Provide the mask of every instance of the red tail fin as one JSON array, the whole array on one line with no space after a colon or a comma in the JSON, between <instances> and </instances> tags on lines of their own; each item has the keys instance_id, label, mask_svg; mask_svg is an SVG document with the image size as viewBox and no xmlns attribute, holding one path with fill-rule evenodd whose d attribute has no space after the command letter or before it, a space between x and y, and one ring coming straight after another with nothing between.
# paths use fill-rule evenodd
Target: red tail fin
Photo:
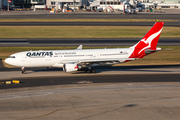
<instances>
[{"instance_id":1,"label":"red tail fin","mask_svg":"<svg viewBox=\"0 0 180 120\"><path fill-rule=\"evenodd\" d=\"M145 52L146 49L156 50L156 47L161 33L164 23L165 22L156 22L154 25L141 40L135 45L130 48L134 48L134 51L130 57L131 58L141 58L145 56L146 55Z\"/></svg>"}]
</instances>

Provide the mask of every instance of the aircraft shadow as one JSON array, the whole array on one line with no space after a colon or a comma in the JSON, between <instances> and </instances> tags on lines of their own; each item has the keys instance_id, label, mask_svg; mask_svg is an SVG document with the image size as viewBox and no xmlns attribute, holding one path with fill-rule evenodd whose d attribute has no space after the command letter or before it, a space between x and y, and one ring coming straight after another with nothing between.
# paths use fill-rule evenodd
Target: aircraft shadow
<instances>
[{"instance_id":1,"label":"aircraft shadow","mask_svg":"<svg viewBox=\"0 0 180 120\"><path fill-rule=\"evenodd\" d=\"M150 72L171 72L165 69L172 68L180 68L180 65L145 65L143 66L105 66L93 67L91 68L96 70L96 73L100 73L106 71L140 71L145 72L143 71ZM47 68L49 69L45 68L28 68L25 70L32 70L34 72L41 72L56 71L63 71L63 69L61 68ZM83 71L80 71L76 72L72 72L72 74L82 74L85 72ZM164 70L149 70L152 68L164 68ZM142 69L148 69L146 70L140 70ZM20 69L17 70L20 71Z\"/></svg>"},{"instance_id":2,"label":"aircraft shadow","mask_svg":"<svg viewBox=\"0 0 180 120\"><path fill-rule=\"evenodd\" d=\"M170 68L180 68L180 65L145 65L141 66L105 66L91 67L96 70L96 73L100 73L106 71L140 71L145 72L143 71L150 72L172 72L165 69ZM164 70L149 70L152 68L156 68L154 69L159 68L164 68ZM76 73L72 73L75 74L81 74L84 72L78 72ZM142 69L150 69L148 70L140 70Z\"/></svg>"}]
</instances>

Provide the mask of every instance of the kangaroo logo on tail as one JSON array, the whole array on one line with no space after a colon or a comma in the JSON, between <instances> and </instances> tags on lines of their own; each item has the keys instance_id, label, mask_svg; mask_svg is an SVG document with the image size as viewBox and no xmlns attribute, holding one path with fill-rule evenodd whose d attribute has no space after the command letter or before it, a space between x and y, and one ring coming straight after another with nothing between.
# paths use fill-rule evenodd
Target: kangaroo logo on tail
<instances>
[{"instance_id":1,"label":"kangaroo logo on tail","mask_svg":"<svg viewBox=\"0 0 180 120\"><path fill-rule=\"evenodd\" d=\"M142 58L146 55L144 51L147 49L156 50L156 47L161 33L163 25L164 25L164 22L156 22L154 25L141 40L135 45L130 48L134 48L134 50L130 57L128 58Z\"/></svg>"}]
</instances>

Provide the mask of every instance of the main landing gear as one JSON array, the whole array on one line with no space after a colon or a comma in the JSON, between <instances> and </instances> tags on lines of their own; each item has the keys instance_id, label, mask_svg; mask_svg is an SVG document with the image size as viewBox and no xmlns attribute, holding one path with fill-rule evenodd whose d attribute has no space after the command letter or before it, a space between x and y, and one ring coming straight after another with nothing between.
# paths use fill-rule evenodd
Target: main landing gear
<instances>
[{"instance_id":1,"label":"main landing gear","mask_svg":"<svg viewBox=\"0 0 180 120\"><path fill-rule=\"evenodd\" d=\"M96 73L96 70L89 68L90 69L85 69L85 73Z\"/></svg>"},{"instance_id":2,"label":"main landing gear","mask_svg":"<svg viewBox=\"0 0 180 120\"><path fill-rule=\"evenodd\" d=\"M22 74L26 74L25 67L22 67L21 70L22 70Z\"/></svg>"}]
</instances>

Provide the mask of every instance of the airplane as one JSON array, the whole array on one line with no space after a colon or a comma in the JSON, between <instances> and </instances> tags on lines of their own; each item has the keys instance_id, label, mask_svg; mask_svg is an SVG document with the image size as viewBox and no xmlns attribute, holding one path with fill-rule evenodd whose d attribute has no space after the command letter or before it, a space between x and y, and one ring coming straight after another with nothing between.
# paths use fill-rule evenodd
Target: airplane
<instances>
[{"instance_id":1,"label":"airplane","mask_svg":"<svg viewBox=\"0 0 180 120\"><path fill-rule=\"evenodd\" d=\"M64 73L65 72L71 72L75 71L84 70L86 74L87 73L95 73L96 71L90 67L97 66L108 65L112 65L126 62L142 58L145 56L155 52L161 50L161 48L157 48L157 44L162 30L163 28L164 22L156 22L153 26L139 42L133 46L128 48L117 48L105 49L82 49L82 45L80 45L77 49L73 50L49 50L29 51L19 52L11 55L6 59L5 60L6 63L11 65L21 67L22 73L22 74L26 74L25 67L58 67L63 68Z\"/></svg>"}]
</instances>

